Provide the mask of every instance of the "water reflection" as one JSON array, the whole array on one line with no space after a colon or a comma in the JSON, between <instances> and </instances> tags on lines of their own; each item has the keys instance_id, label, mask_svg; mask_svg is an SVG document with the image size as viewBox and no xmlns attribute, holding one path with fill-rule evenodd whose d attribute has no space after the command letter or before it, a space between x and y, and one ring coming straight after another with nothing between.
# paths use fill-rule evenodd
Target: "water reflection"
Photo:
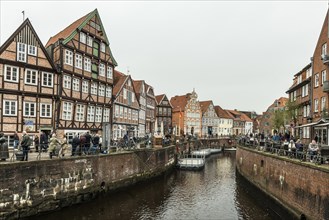
<instances>
[{"instance_id":1,"label":"water reflection","mask_svg":"<svg viewBox=\"0 0 329 220\"><path fill-rule=\"evenodd\" d=\"M102 220L113 219L171 219L262 219L271 219L268 213L254 201L250 195L246 194L246 190L243 184L240 184L235 174L235 153L226 153L224 154L214 155L207 159L206 167L203 171L195 172L175 170L172 174L155 179L151 182L142 184L129 188L117 193L100 197L90 202L66 208L60 211L49 214L45 216L35 217L32 219L43 219L56 220L60 219L81 220L98 219Z\"/></svg>"}]
</instances>

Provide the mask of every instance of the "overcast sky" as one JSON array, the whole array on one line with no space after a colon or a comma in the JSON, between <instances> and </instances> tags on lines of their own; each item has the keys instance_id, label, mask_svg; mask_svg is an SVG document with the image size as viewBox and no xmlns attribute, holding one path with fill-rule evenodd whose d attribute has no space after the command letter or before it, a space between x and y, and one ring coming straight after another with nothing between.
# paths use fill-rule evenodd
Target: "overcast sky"
<instances>
[{"instance_id":1,"label":"overcast sky","mask_svg":"<svg viewBox=\"0 0 329 220\"><path fill-rule=\"evenodd\" d=\"M286 2L270 1L266 2L252 1L157 1L153 2L147 1L23 1L8 1L0 0L0 31L1 45L13 33L22 22L23 16L21 12L25 10L25 17L29 18L43 43L47 43L48 39L81 17L97 8L99 12L109 40L112 52L118 64L117 70L127 73L128 67L133 79L143 79L154 88L156 95L164 93L169 97L186 94L195 88L200 101L213 100L214 104L226 109L253 110L261 114L276 99L282 96L288 96L284 93L292 84L293 75L298 72L309 63L314 51L328 7L327 1L296 1Z\"/></svg>"}]
</instances>

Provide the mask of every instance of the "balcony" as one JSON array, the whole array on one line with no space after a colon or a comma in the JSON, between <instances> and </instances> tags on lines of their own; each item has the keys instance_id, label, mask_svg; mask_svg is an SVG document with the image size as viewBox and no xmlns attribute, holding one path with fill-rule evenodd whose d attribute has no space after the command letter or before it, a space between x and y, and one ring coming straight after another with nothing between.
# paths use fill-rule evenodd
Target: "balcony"
<instances>
[{"instance_id":1,"label":"balcony","mask_svg":"<svg viewBox=\"0 0 329 220\"><path fill-rule=\"evenodd\" d=\"M323 92L328 92L329 94L329 81L324 81L323 84Z\"/></svg>"},{"instance_id":2,"label":"balcony","mask_svg":"<svg viewBox=\"0 0 329 220\"><path fill-rule=\"evenodd\" d=\"M323 62L323 64L329 64L329 56L327 55L321 55L321 59Z\"/></svg>"}]
</instances>

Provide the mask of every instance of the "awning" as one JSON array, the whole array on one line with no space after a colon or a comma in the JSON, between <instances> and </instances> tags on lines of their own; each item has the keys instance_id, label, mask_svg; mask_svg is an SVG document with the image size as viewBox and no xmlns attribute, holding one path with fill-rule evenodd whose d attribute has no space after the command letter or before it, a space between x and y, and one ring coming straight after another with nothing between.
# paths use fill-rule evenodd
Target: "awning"
<instances>
[{"instance_id":1,"label":"awning","mask_svg":"<svg viewBox=\"0 0 329 220\"><path fill-rule=\"evenodd\" d=\"M319 127L328 126L329 124L329 122L321 124L320 124L313 126L315 127Z\"/></svg>"},{"instance_id":2,"label":"awning","mask_svg":"<svg viewBox=\"0 0 329 220\"><path fill-rule=\"evenodd\" d=\"M318 124L318 122L314 122L312 123L306 124L294 127L296 128L300 128L314 126L312 125Z\"/></svg>"}]
</instances>

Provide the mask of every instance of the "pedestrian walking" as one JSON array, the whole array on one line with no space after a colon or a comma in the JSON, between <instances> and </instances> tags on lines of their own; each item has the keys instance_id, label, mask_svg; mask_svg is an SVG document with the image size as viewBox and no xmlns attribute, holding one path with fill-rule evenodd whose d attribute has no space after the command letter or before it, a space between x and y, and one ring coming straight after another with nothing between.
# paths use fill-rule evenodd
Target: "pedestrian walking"
<instances>
[{"instance_id":1,"label":"pedestrian walking","mask_svg":"<svg viewBox=\"0 0 329 220\"><path fill-rule=\"evenodd\" d=\"M38 135L35 135L34 140L34 141L36 152L39 152L39 146L40 144Z\"/></svg>"},{"instance_id":2,"label":"pedestrian walking","mask_svg":"<svg viewBox=\"0 0 329 220\"><path fill-rule=\"evenodd\" d=\"M40 151L42 151L47 152L48 144L48 138L46 134L44 133L46 132L42 132L40 138Z\"/></svg>"},{"instance_id":3,"label":"pedestrian walking","mask_svg":"<svg viewBox=\"0 0 329 220\"><path fill-rule=\"evenodd\" d=\"M15 131L14 136L14 149L17 149L18 148L19 142L20 141L19 138L17 131Z\"/></svg>"},{"instance_id":4,"label":"pedestrian walking","mask_svg":"<svg viewBox=\"0 0 329 220\"><path fill-rule=\"evenodd\" d=\"M32 143L31 139L25 130L24 132L23 130L22 142L21 140L21 145L23 152L23 161L28 161L28 155L30 148L31 143Z\"/></svg>"},{"instance_id":5,"label":"pedestrian walking","mask_svg":"<svg viewBox=\"0 0 329 220\"><path fill-rule=\"evenodd\" d=\"M72 151L71 156L75 156L77 154L76 150L77 152L77 149L80 145L80 139L77 134L76 136L75 134L75 136L72 141Z\"/></svg>"},{"instance_id":6,"label":"pedestrian walking","mask_svg":"<svg viewBox=\"0 0 329 220\"><path fill-rule=\"evenodd\" d=\"M61 144L56 137L56 134L54 133L53 132L52 137L49 142L49 156L51 160L54 155L55 157L55 154L57 146Z\"/></svg>"},{"instance_id":7,"label":"pedestrian walking","mask_svg":"<svg viewBox=\"0 0 329 220\"><path fill-rule=\"evenodd\" d=\"M61 156L64 157L65 157L66 151L67 153L68 145L68 144L66 136L65 135L61 145Z\"/></svg>"}]
</instances>

